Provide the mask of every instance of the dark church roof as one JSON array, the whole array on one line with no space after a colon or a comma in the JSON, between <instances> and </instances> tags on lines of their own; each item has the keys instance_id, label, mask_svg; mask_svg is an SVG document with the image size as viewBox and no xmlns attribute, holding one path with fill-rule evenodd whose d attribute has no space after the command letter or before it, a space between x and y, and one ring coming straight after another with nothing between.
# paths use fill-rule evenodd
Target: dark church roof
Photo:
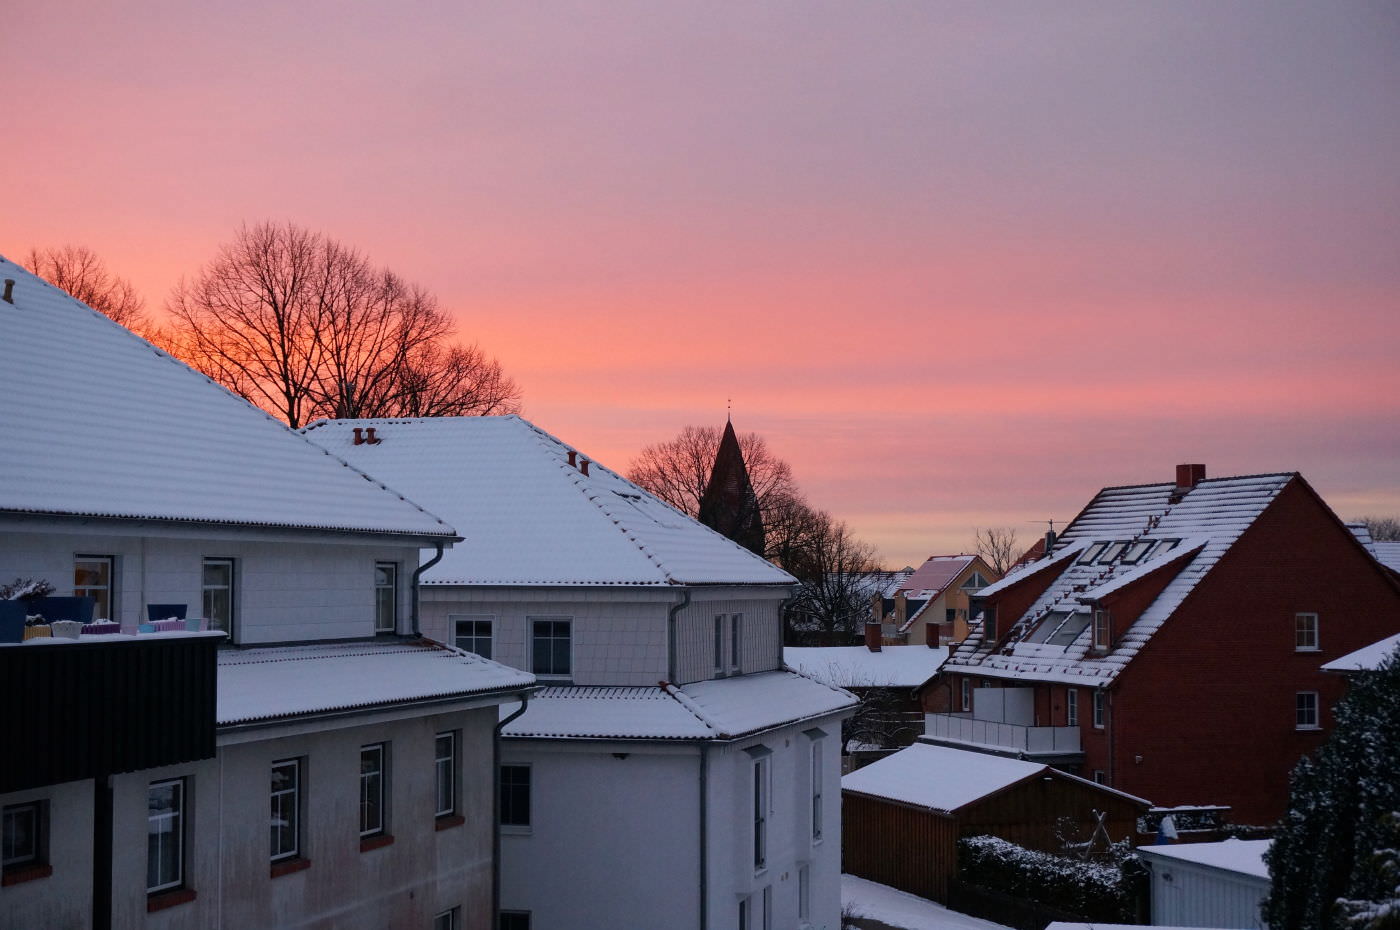
<instances>
[{"instance_id":1,"label":"dark church roof","mask_svg":"<svg viewBox=\"0 0 1400 930\"><path fill-rule=\"evenodd\" d=\"M698 519L704 524L760 556L764 552L765 535L756 495L745 464L737 437L731 422L727 422L719 445L709 481L700 499Z\"/></svg>"}]
</instances>

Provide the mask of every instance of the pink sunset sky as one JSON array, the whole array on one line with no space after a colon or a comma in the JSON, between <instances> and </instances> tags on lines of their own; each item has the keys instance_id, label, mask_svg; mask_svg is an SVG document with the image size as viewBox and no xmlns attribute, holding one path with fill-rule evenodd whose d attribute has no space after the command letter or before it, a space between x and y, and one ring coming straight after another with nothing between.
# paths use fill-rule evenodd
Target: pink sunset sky
<instances>
[{"instance_id":1,"label":"pink sunset sky","mask_svg":"<svg viewBox=\"0 0 1400 930\"><path fill-rule=\"evenodd\" d=\"M290 220L336 237L430 289L523 386L528 418L620 471L640 447L694 424L721 424L731 396L737 428L763 432L816 504L846 519L894 567L970 546L975 526L1015 526L1028 545L1050 519L1069 520L1100 486L1170 480L1176 462L1206 462L1211 476L1300 469L1343 517L1400 512L1400 6L1387 3L1189 3L715 2L79 3L21 3L5 13L2 253L17 260L32 246L86 244L137 285L154 309L244 221Z\"/></svg>"}]
</instances>

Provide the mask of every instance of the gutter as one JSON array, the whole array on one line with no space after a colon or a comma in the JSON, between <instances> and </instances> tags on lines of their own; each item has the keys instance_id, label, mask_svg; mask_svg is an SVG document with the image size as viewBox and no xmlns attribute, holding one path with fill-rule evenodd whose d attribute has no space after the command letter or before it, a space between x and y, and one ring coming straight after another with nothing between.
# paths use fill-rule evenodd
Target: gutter
<instances>
[{"instance_id":1,"label":"gutter","mask_svg":"<svg viewBox=\"0 0 1400 930\"><path fill-rule=\"evenodd\" d=\"M423 573L441 560L444 554L444 546L442 541L436 541L434 545L436 549L435 555L427 562L422 564L416 569L411 577L411 634L416 637L420 635L419 596L420 580Z\"/></svg>"},{"instance_id":2,"label":"gutter","mask_svg":"<svg viewBox=\"0 0 1400 930\"><path fill-rule=\"evenodd\" d=\"M498 927L500 923L501 841L500 806L500 776L501 770L500 747L504 727L525 713L528 706L530 692L520 692L521 706L505 718L500 720L493 729L492 794L492 819L493 841L491 905L491 927Z\"/></svg>"},{"instance_id":3,"label":"gutter","mask_svg":"<svg viewBox=\"0 0 1400 930\"><path fill-rule=\"evenodd\" d=\"M667 626L668 634L668 668L667 681L675 681L677 677L677 614L691 603L691 591L689 587L684 587L680 590L682 595L680 601L672 605L668 610Z\"/></svg>"},{"instance_id":4,"label":"gutter","mask_svg":"<svg viewBox=\"0 0 1400 930\"><path fill-rule=\"evenodd\" d=\"M699 930L707 930L708 894L708 801L709 744L703 741L699 746L700 758L699 811L700 815L699 834L699 886L700 890L699 909Z\"/></svg>"}]
</instances>

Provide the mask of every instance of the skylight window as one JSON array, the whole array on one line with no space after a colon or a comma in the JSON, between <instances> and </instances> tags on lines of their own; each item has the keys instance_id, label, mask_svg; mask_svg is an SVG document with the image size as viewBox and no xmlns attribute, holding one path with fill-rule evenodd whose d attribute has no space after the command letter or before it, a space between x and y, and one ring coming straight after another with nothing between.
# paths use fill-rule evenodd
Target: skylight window
<instances>
[{"instance_id":1,"label":"skylight window","mask_svg":"<svg viewBox=\"0 0 1400 930\"><path fill-rule=\"evenodd\" d=\"M1090 545L1085 551L1078 561L1078 564L1088 564L1093 562L1108 544L1107 542L1097 542Z\"/></svg>"},{"instance_id":2,"label":"skylight window","mask_svg":"<svg viewBox=\"0 0 1400 930\"><path fill-rule=\"evenodd\" d=\"M1107 564L1112 562L1122 553L1129 543L1120 541L1108 544L1098 560L1098 564Z\"/></svg>"},{"instance_id":3,"label":"skylight window","mask_svg":"<svg viewBox=\"0 0 1400 930\"><path fill-rule=\"evenodd\" d=\"M1050 612L1033 633L1027 638L1026 642L1054 646L1066 647L1074 642L1088 625L1090 616L1087 610L1060 610Z\"/></svg>"},{"instance_id":4,"label":"skylight window","mask_svg":"<svg viewBox=\"0 0 1400 930\"><path fill-rule=\"evenodd\" d=\"M1126 565L1135 564L1144 559L1156 544L1156 540L1141 540L1130 544L1122 554L1121 562Z\"/></svg>"}]
</instances>

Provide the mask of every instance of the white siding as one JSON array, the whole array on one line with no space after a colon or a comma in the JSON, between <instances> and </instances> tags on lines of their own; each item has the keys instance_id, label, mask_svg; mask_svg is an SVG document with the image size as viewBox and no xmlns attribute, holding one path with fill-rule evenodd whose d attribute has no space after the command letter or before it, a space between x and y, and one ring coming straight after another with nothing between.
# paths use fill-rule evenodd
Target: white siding
<instances>
[{"instance_id":1,"label":"white siding","mask_svg":"<svg viewBox=\"0 0 1400 930\"><path fill-rule=\"evenodd\" d=\"M693 589L692 602L678 614L677 684L686 684L715 677L714 637L714 616L740 614L744 617L741 653L741 672L749 673L776 669L782 667L782 648L779 610L788 589ZM729 633L727 626L724 634L727 647Z\"/></svg>"},{"instance_id":2,"label":"white siding","mask_svg":"<svg viewBox=\"0 0 1400 930\"><path fill-rule=\"evenodd\" d=\"M1156 926L1230 928L1241 930L1259 930L1264 926L1260 916L1260 906L1268 891L1268 880L1182 861L1153 859L1151 863L1151 923Z\"/></svg>"}]
</instances>

